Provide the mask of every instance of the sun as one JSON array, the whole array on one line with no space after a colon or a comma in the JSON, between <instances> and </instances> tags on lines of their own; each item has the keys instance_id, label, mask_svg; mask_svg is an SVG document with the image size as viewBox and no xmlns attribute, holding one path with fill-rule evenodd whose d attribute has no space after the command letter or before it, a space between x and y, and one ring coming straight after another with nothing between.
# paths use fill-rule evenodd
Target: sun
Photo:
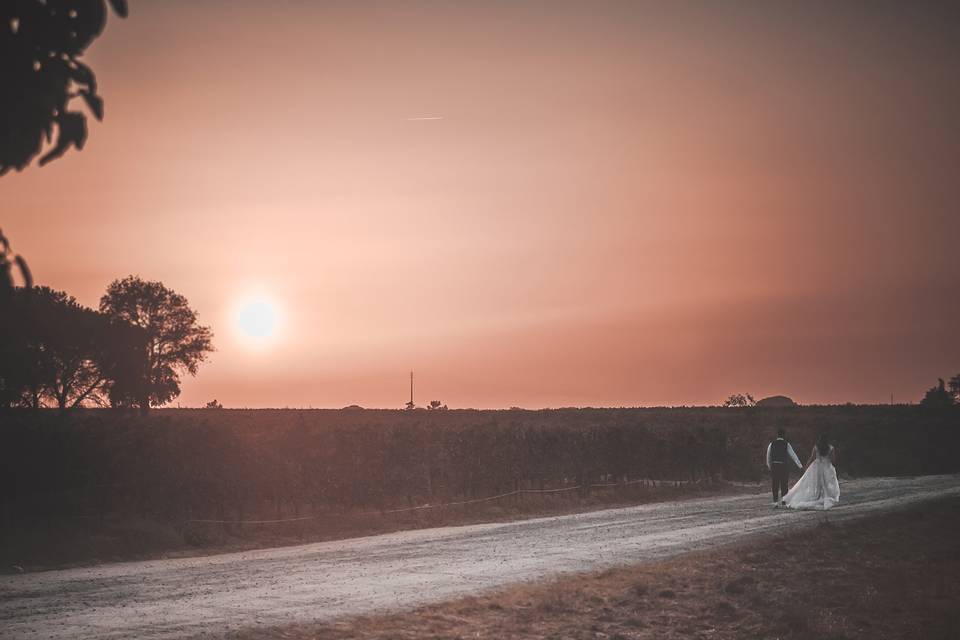
<instances>
[{"instance_id":1,"label":"sun","mask_svg":"<svg viewBox=\"0 0 960 640\"><path fill-rule=\"evenodd\" d=\"M254 347L271 343L278 338L281 319L277 304L268 298L261 296L245 298L237 304L233 315L234 327L244 342Z\"/></svg>"}]
</instances>

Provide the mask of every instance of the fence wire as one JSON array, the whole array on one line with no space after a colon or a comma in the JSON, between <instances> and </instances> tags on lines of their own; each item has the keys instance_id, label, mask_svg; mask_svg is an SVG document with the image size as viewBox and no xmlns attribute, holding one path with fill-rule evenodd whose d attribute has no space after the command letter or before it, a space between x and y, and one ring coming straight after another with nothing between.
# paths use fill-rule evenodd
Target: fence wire
<instances>
[{"instance_id":1,"label":"fence wire","mask_svg":"<svg viewBox=\"0 0 960 640\"><path fill-rule=\"evenodd\" d=\"M356 516L383 515L403 513L488 502L522 494L554 494L579 490L585 487L600 488L621 487L649 482L648 478L616 483L598 483L551 489L520 489L496 495L469 500L431 504L400 508L362 512L354 514ZM183 526L191 524L274 524L306 521L326 517L326 515L314 515L291 518L260 520L191 519L181 522Z\"/></svg>"}]
</instances>

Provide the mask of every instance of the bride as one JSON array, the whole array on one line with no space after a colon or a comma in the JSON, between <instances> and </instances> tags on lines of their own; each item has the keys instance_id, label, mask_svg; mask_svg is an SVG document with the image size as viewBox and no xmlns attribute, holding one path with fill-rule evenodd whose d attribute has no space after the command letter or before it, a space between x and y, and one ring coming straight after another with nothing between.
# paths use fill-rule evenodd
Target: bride
<instances>
[{"instance_id":1,"label":"bride","mask_svg":"<svg viewBox=\"0 0 960 640\"><path fill-rule=\"evenodd\" d=\"M822 434L819 438L811 453L807 469L796 484L789 491L784 498L787 507L795 509L822 510L828 509L839 503L839 485L834 465L837 458L836 450L830 443L826 434Z\"/></svg>"}]
</instances>

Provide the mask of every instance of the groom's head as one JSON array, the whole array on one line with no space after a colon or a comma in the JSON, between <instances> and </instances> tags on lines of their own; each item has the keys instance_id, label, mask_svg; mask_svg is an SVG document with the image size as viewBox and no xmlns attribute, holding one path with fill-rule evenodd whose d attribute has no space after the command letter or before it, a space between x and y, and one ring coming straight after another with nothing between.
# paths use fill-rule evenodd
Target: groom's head
<instances>
[{"instance_id":1,"label":"groom's head","mask_svg":"<svg viewBox=\"0 0 960 640\"><path fill-rule=\"evenodd\" d=\"M784 428L779 428L777 431L777 437L780 438L785 438L786 433Z\"/></svg>"}]
</instances>

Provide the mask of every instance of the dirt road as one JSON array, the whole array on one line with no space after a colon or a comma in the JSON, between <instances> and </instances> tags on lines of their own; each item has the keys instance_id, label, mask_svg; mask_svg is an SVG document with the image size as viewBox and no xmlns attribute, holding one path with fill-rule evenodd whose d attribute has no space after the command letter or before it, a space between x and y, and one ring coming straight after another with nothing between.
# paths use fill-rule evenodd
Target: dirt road
<instances>
[{"instance_id":1,"label":"dirt road","mask_svg":"<svg viewBox=\"0 0 960 640\"><path fill-rule=\"evenodd\" d=\"M842 483L841 505L826 513L771 510L767 494L666 503L523 521L403 532L364 538L196 558L123 563L87 568L0 577L0 638L149 638L216 637L241 628L282 625L407 607L473 593L513 582L650 560L782 529L810 526L825 518L841 521L940 497L960 495L960 476L932 476L906 479L866 479Z\"/></svg>"}]
</instances>

